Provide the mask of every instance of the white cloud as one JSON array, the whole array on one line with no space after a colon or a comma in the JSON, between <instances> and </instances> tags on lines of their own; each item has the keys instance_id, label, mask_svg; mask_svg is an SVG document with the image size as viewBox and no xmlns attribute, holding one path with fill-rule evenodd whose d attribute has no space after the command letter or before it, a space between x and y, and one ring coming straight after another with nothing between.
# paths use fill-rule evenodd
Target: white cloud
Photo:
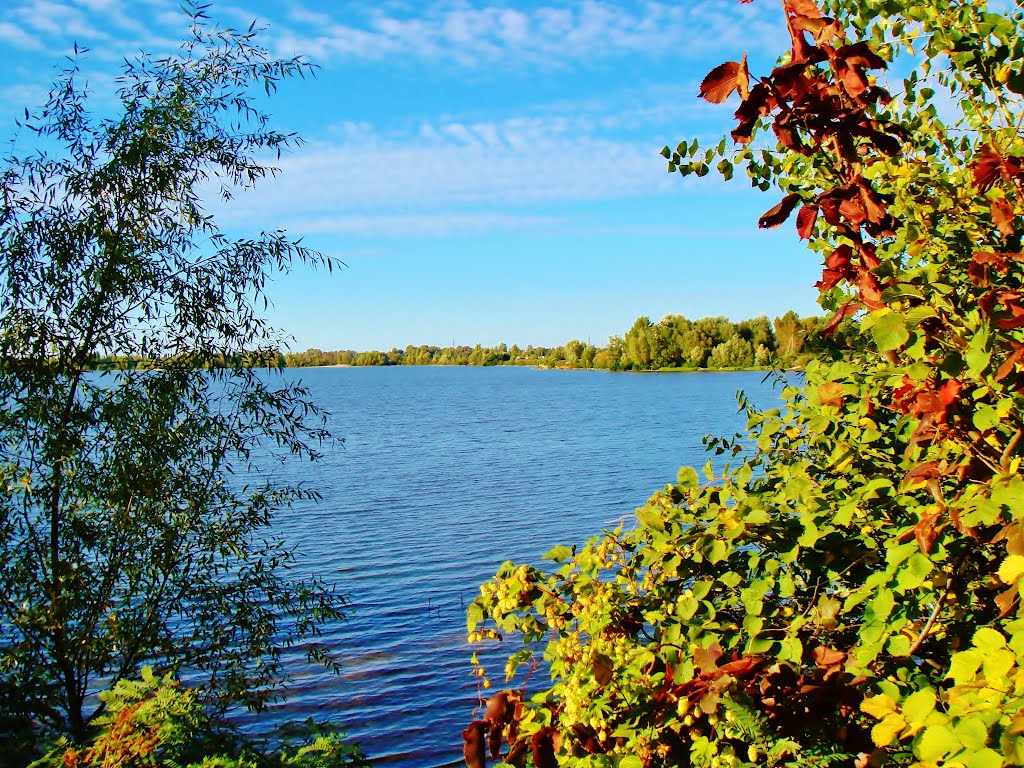
<instances>
[{"instance_id":1,"label":"white cloud","mask_svg":"<svg viewBox=\"0 0 1024 768\"><path fill-rule=\"evenodd\" d=\"M36 36L27 32L24 28L5 21L0 23L0 40L10 44L20 49L27 50L43 50L45 47L40 39Z\"/></svg>"},{"instance_id":2,"label":"white cloud","mask_svg":"<svg viewBox=\"0 0 1024 768\"><path fill-rule=\"evenodd\" d=\"M777 13L772 14L755 5L741 6L730 0L702 0L679 4L645 2L632 9L621 4L590 0L542 7L527 12L498 5L472 5L463 1L420 6L418 13L374 10L357 19L351 18L352 6L342 6L351 15L345 18L299 8L290 13L291 26L283 25L273 31L283 55L305 54L320 62L357 59L379 61L399 56L411 59L446 60L465 67L508 60L547 66L560 66L570 62L602 60L624 55L699 54L725 48L775 46L785 37Z\"/></svg>"},{"instance_id":3,"label":"white cloud","mask_svg":"<svg viewBox=\"0 0 1024 768\"><path fill-rule=\"evenodd\" d=\"M341 234L378 237L383 236L400 238L435 237L470 235L500 231L519 230L544 231L564 226L568 221L565 217L518 215L489 211L467 213L452 212L408 214L327 214L316 217L297 216L289 220L287 229L311 235L324 233L334 235Z\"/></svg>"},{"instance_id":4,"label":"white cloud","mask_svg":"<svg viewBox=\"0 0 1024 768\"><path fill-rule=\"evenodd\" d=\"M223 212L226 221L268 221L301 231L424 234L469 229L511 229L532 224L545 225L559 221L548 210L554 206L581 201L621 199L663 192L675 182L665 172L665 162L651 142L619 140L589 133L585 123L564 118L518 118L497 122L463 122L427 123L409 135L382 135L363 123L335 127L336 139L308 144L279 163L281 174L240 195Z\"/></svg>"}]
</instances>

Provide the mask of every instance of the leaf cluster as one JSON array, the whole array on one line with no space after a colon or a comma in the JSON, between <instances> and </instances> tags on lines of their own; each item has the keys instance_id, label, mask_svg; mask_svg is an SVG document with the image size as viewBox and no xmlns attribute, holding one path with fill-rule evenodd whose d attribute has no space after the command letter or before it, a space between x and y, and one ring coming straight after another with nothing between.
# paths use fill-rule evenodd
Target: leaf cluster
<instances>
[{"instance_id":1,"label":"leaf cluster","mask_svg":"<svg viewBox=\"0 0 1024 768\"><path fill-rule=\"evenodd\" d=\"M323 415L304 389L244 365L244 360L276 358L282 339L261 315L268 276L297 264L332 267L331 260L276 230L238 239L225 236L203 203L211 189L225 197L275 172L265 161L296 143L297 137L273 130L252 89L272 91L279 80L310 72L302 59L273 60L258 43L258 30L228 31L209 24L203 6L189 5L190 33L175 56L127 59L117 82L117 108L108 115L91 113L76 59L62 72L42 110L25 113L29 145L14 149L3 165L0 207L0 663L0 714L15 734L59 732L81 740L106 707L97 690L134 674L145 664L189 674L211 704L260 708L279 694L286 677L280 654L301 642L312 659L337 662L316 640L319 623L342 615L343 602L329 583L294 576L295 554L267 531L274 514L297 500L316 500L316 494L277 469L285 457L316 459L329 436ZM160 361L159 366L93 373L92 364L103 356Z\"/></svg>"},{"instance_id":2,"label":"leaf cluster","mask_svg":"<svg viewBox=\"0 0 1024 768\"><path fill-rule=\"evenodd\" d=\"M746 169L752 184L784 195L758 222L774 228L795 215L798 236L823 258L819 303L832 314L831 326L850 321L860 341L841 356L809 363L803 383L782 389L783 408L760 412L747 407L747 430L736 438L709 440L709 449L730 459L722 470L688 468L636 513L635 525L607 532L580 549L553 549L551 570L509 565L487 584L468 613L472 641L517 635L525 642L506 671L525 661L549 672L550 684L519 689L520 704L503 730L509 764L669 766L950 764L983 767L1024 764L1024 585L1024 478L1021 474L1024 395L1022 122L1018 75L1024 62L1024 15L990 13L975 3L836 0L821 8L810 0L783 0L792 45L770 74L754 80L744 59L711 71L701 94L714 103L739 95L732 152L722 142L700 161L707 166L715 156ZM695 141L666 152L670 171L694 170ZM895 87L884 81L886 71L907 73Z\"/></svg>"},{"instance_id":3,"label":"leaf cluster","mask_svg":"<svg viewBox=\"0 0 1024 768\"><path fill-rule=\"evenodd\" d=\"M65 738L51 747L44 756L31 764L30 768L97 768L108 766L128 768L305 768L366 768L369 764L356 748L344 743L341 734L310 725L304 738L297 741L293 738L256 740L243 738L227 724L204 708L198 691L183 686L170 675L157 677L150 667L143 667L140 679L124 679L99 695L108 706L105 715L95 720L91 742L87 745L70 745Z\"/></svg>"}]
</instances>

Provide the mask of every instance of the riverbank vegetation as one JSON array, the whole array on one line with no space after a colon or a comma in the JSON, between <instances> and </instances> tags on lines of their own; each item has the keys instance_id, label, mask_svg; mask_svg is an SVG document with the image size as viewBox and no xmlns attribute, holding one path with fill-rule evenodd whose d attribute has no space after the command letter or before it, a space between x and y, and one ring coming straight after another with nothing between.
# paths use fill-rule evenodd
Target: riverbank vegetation
<instances>
[{"instance_id":1,"label":"riverbank vegetation","mask_svg":"<svg viewBox=\"0 0 1024 768\"><path fill-rule=\"evenodd\" d=\"M21 137L4 163L0 224L0 527L0 765L69 765L346 766L354 754L321 739L268 752L232 733L226 717L241 708L259 710L282 696L289 678L282 657L289 648L305 651L310 661L336 668L336 653L316 642L321 622L343 618L344 602L329 582L294 575L295 553L269 529L276 513L296 500L316 500L316 493L278 473L274 480L263 470L290 456L315 460L329 437L322 414L304 390L223 361L275 358L282 337L260 316L267 276L297 265L331 268L331 260L274 230L235 240L223 234L198 195L211 184L226 197L273 172L263 161L296 143L296 137L272 130L255 94L270 94L280 80L310 73L302 59L274 60L256 42L257 31L220 30L206 20L203 6L190 4L191 32L175 56L126 59L117 82L114 114L95 115L74 58L59 78L45 107L25 114ZM127 366L109 375L91 372L103 358L161 361L159 366ZM165 673L187 678L190 688L179 688Z\"/></svg>"},{"instance_id":2,"label":"riverbank vegetation","mask_svg":"<svg viewBox=\"0 0 1024 768\"><path fill-rule=\"evenodd\" d=\"M469 346L409 346L402 350L356 352L348 350L326 352L316 349L284 354L284 363L290 367L337 365L365 366L408 365L522 365L572 369L633 370L761 369L802 367L808 360L838 344L853 344L856 337L848 333L848 324L826 341L824 333L826 320L819 317L800 318L795 312L790 311L772 321L763 316L734 323L724 317L708 317L692 321L680 315L668 315L655 324L643 315L624 334L610 337L606 346L600 347L574 339L563 345L551 348L500 344L493 347Z\"/></svg>"},{"instance_id":3,"label":"riverbank vegetation","mask_svg":"<svg viewBox=\"0 0 1024 768\"><path fill-rule=\"evenodd\" d=\"M807 363L804 385L786 387L782 409L748 412L746 433L709 442L712 451L729 463L680 470L677 482L655 493L631 520L582 546L557 546L547 553L547 568L506 563L467 611L471 643L512 642L504 670L477 666L482 707L464 732L466 764L480 768L488 755L515 765L665 767L948 765L987 768L1024 765L1024 257L1024 14L960 0L784 0L782 14L792 42L773 70L755 77L740 55L712 70L699 91L712 104L739 95L732 134L704 149L693 139L663 151L671 174L738 176L773 194L759 227L792 226L824 265L818 287L829 330L850 319L856 343ZM503 677L515 686L483 699Z\"/></svg>"}]
</instances>

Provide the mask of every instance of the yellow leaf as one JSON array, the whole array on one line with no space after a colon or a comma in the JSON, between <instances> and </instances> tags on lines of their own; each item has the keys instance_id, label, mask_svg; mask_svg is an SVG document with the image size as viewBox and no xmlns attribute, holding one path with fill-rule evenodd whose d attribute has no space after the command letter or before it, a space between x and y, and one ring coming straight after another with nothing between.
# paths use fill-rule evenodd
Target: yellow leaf
<instances>
[{"instance_id":1,"label":"yellow leaf","mask_svg":"<svg viewBox=\"0 0 1024 768\"><path fill-rule=\"evenodd\" d=\"M874 744L878 747L884 747L889 745L896 739L906 726L906 722L902 716L898 714L890 714L872 728L871 734Z\"/></svg>"},{"instance_id":2,"label":"yellow leaf","mask_svg":"<svg viewBox=\"0 0 1024 768\"><path fill-rule=\"evenodd\" d=\"M1024 556L1020 555L1010 555L1002 563L998 571L998 575L1005 585L1014 585L1024 572Z\"/></svg>"},{"instance_id":3,"label":"yellow leaf","mask_svg":"<svg viewBox=\"0 0 1024 768\"><path fill-rule=\"evenodd\" d=\"M885 694L881 694L873 697L865 698L861 703L861 711L879 720L897 711L896 703L891 697Z\"/></svg>"}]
</instances>

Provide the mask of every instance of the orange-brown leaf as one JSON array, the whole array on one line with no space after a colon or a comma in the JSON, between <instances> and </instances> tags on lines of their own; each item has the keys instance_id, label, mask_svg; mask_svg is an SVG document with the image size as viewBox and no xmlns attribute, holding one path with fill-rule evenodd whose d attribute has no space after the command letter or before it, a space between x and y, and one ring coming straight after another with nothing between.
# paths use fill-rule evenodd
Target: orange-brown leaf
<instances>
[{"instance_id":1,"label":"orange-brown leaf","mask_svg":"<svg viewBox=\"0 0 1024 768\"><path fill-rule=\"evenodd\" d=\"M862 95L868 88L868 83L866 77L860 68L849 64L843 60L839 59L835 62L835 70L837 77L842 83L845 89L850 96L855 99Z\"/></svg>"},{"instance_id":2,"label":"orange-brown leaf","mask_svg":"<svg viewBox=\"0 0 1024 768\"><path fill-rule=\"evenodd\" d=\"M862 185L860 188L860 199L869 221L873 223L880 223L884 218L886 214L886 207L884 202L874 190L869 185Z\"/></svg>"},{"instance_id":3,"label":"orange-brown leaf","mask_svg":"<svg viewBox=\"0 0 1024 768\"><path fill-rule=\"evenodd\" d=\"M510 691L502 691L493 695L487 700L485 711L484 720L493 725L505 725L511 720L514 709L514 702L510 700Z\"/></svg>"},{"instance_id":4,"label":"orange-brown leaf","mask_svg":"<svg viewBox=\"0 0 1024 768\"><path fill-rule=\"evenodd\" d=\"M989 190L998 180L1002 163L1001 157L989 147L986 147L971 165L973 172L976 187L983 193Z\"/></svg>"},{"instance_id":5,"label":"orange-brown leaf","mask_svg":"<svg viewBox=\"0 0 1024 768\"><path fill-rule=\"evenodd\" d=\"M551 726L546 726L534 734L531 740L531 746L534 764L538 768L557 768L557 762L555 756L554 739L554 735L557 731Z\"/></svg>"},{"instance_id":6,"label":"orange-brown leaf","mask_svg":"<svg viewBox=\"0 0 1024 768\"><path fill-rule=\"evenodd\" d=\"M595 653L593 660L593 664L595 679L599 686L605 686L613 678L614 664L611 658L604 654L600 653Z\"/></svg>"},{"instance_id":7,"label":"orange-brown leaf","mask_svg":"<svg viewBox=\"0 0 1024 768\"><path fill-rule=\"evenodd\" d=\"M822 405L828 406L841 407L843 403L845 392L843 385L838 382L825 382L818 387L818 396Z\"/></svg>"},{"instance_id":8,"label":"orange-brown leaf","mask_svg":"<svg viewBox=\"0 0 1024 768\"><path fill-rule=\"evenodd\" d=\"M1008 257L1015 255L1013 254L977 251L973 255L971 263L968 267L968 274L973 284L979 287L987 287L990 283L990 270L994 269L1001 274L1006 274L1009 268Z\"/></svg>"},{"instance_id":9,"label":"orange-brown leaf","mask_svg":"<svg viewBox=\"0 0 1024 768\"><path fill-rule=\"evenodd\" d=\"M865 41L840 47L835 53L836 58L844 60L848 66L869 69L885 69L886 63L870 47Z\"/></svg>"},{"instance_id":10,"label":"orange-brown leaf","mask_svg":"<svg viewBox=\"0 0 1024 768\"><path fill-rule=\"evenodd\" d=\"M817 205L804 205L799 211L797 215L796 226L798 234L801 239L809 239L813 233L819 209Z\"/></svg>"},{"instance_id":11,"label":"orange-brown leaf","mask_svg":"<svg viewBox=\"0 0 1024 768\"><path fill-rule=\"evenodd\" d=\"M996 380L1001 381L1014 371L1018 363L1024 356L1024 348L1017 350L1007 357L1007 358L999 368L996 374Z\"/></svg>"},{"instance_id":12,"label":"orange-brown leaf","mask_svg":"<svg viewBox=\"0 0 1024 768\"><path fill-rule=\"evenodd\" d=\"M492 760L498 760L501 755L502 733L502 728L496 726L491 728L487 741L488 749L488 753Z\"/></svg>"},{"instance_id":13,"label":"orange-brown leaf","mask_svg":"<svg viewBox=\"0 0 1024 768\"><path fill-rule=\"evenodd\" d=\"M926 554L931 551L939 534L937 523L941 514L937 511L932 511L921 516L920 520L914 527L914 534L921 551Z\"/></svg>"},{"instance_id":14,"label":"orange-brown leaf","mask_svg":"<svg viewBox=\"0 0 1024 768\"><path fill-rule=\"evenodd\" d=\"M1000 617L1004 617L1008 615L1016 604L1018 600L1018 586L1015 584L1008 589L998 594L994 599L994 601L1000 610Z\"/></svg>"},{"instance_id":15,"label":"orange-brown leaf","mask_svg":"<svg viewBox=\"0 0 1024 768\"><path fill-rule=\"evenodd\" d=\"M847 654L842 651L824 646L818 646L813 650L812 655L817 666L822 667L831 667L842 664L847 658Z\"/></svg>"},{"instance_id":16,"label":"orange-brown leaf","mask_svg":"<svg viewBox=\"0 0 1024 768\"><path fill-rule=\"evenodd\" d=\"M794 15L820 19L822 15L821 11L813 0L785 0L784 3L786 9L789 13Z\"/></svg>"},{"instance_id":17,"label":"orange-brown leaf","mask_svg":"<svg viewBox=\"0 0 1024 768\"><path fill-rule=\"evenodd\" d=\"M954 378L950 378L938 389L938 396L941 403L947 407L957 399L962 388L961 382Z\"/></svg>"},{"instance_id":18,"label":"orange-brown leaf","mask_svg":"<svg viewBox=\"0 0 1024 768\"><path fill-rule=\"evenodd\" d=\"M853 315L863 307L860 301L854 299L847 302L837 310L825 328L823 332L826 337L830 336L845 318Z\"/></svg>"},{"instance_id":19,"label":"orange-brown leaf","mask_svg":"<svg viewBox=\"0 0 1024 768\"><path fill-rule=\"evenodd\" d=\"M749 74L746 62L746 54L740 62L727 62L718 66L709 73L700 84L699 96L712 103L723 103L734 91L738 90L742 99L746 99L749 94Z\"/></svg>"},{"instance_id":20,"label":"orange-brown leaf","mask_svg":"<svg viewBox=\"0 0 1024 768\"><path fill-rule=\"evenodd\" d=\"M903 478L901 482L901 486L904 490L913 488L926 481L931 478L939 477L943 474L940 470L937 462L932 461L923 463L918 465L908 472Z\"/></svg>"},{"instance_id":21,"label":"orange-brown leaf","mask_svg":"<svg viewBox=\"0 0 1024 768\"><path fill-rule=\"evenodd\" d=\"M1008 237L1012 237L1015 233L1014 221L1015 217L1013 206L1007 200L996 200L992 202L991 213L993 222L1003 236Z\"/></svg>"},{"instance_id":22,"label":"orange-brown leaf","mask_svg":"<svg viewBox=\"0 0 1024 768\"><path fill-rule=\"evenodd\" d=\"M699 669L702 674L707 674L712 672L717 669L717 662L724 652L716 640L710 647L706 649L699 647L694 651L694 665Z\"/></svg>"},{"instance_id":23,"label":"orange-brown leaf","mask_svg":"<svg viewBox=\"0 0 1024 768\"><path fill-rule=\"evenodd\" d=\"M870 243L861 243L859 249L861 264L868 269L873 269L879 266L881 262L877 255L876 247Z\"/></svg>"},{"instance_id":24,"label":"orange-brown leaf","mask_svg":"<svg viewBox=\"0 0 1024 768\"><path fill-rule=\"evenodd\" d=\"M464 750L464 757L467 768L485 768L485 734L488 726L482 721L473 721L463 730Z\"/></svg>"},{"instance_id":25,"label":"orange-brown leaf","mask_svg":"<svg viewBox=\"0 0 1024 768\"><path fill-rule=\"evenodd\" d=\"M871 272L866 269L862 269L858 271L857 284L860 291L860 297L866 307L872 310L881 308L884 304L882 301L882 287L878 280Z\"/></svg>"},{"instance_id":26,"label":"orange-brown leaf","mask_svg":"<svg viewBox=\"0 0 1024 768\"><path fill-rule=\"evenodd\" d=\"M774 228L780 226L790 215L800 200L800 196L795 193L790 193L784 197L780 203L775 206L760 217L758 224L760 228Z\"/></svg>"}]
</instances>

